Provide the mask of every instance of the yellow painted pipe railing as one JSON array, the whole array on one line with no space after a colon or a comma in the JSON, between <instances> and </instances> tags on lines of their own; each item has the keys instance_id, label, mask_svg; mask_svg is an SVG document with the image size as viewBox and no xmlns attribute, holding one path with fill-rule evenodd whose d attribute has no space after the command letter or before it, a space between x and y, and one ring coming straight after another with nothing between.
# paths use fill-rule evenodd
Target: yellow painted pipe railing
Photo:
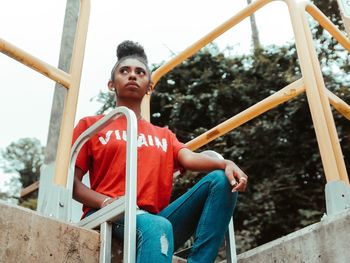
<instances>
[{"instance_id":1,"label":"yellow painted pipe railing","mask_svg":"<svg viewBox=\"0 0 350 263\"><path fill-rule=\"evenodd\" d=\"M44 62L2 39L0 39L0 51L23 64L37 71L51 79L61 84L67 88L69 87L65 100L57 152L57 158L55 164L55 171L54 182L58 185L66 186L70 153L77 103L82 70L83 62L90 10L90 0L80 0L80 9L75 38L69 74Z\"/></svg>"},{"instance_id":2,"label":"yellow painted pipe railing","mask_svg":"<svg viewBox=\"0 0 350 263\"><path fill-rule=\"evenodd\" d=\"M152 88L154 89L157 83L161 77L188 58L196 53L202 48L233 27L243 20L248 17L261 8L273 0L257 0L252 3L243 9L231 18L226 21L197 41L193 44L160 67L152 74ZM146 120L150 120L150 95L146 95L142 102L142 115Z\"/></svg>"},{"instance_id":3,"label":"yellow painted pipe railing","mask_svg":"<svg viewBox=\"0 0 350 263\"><path fill-rule=\"evenodd\" d=\"M309 50L309 56L314 75L323 112L326 122L329 136L332 148L328 149L333 151L334 157L336 162L339 179L349 184L349 180L345 164L343 155L338 136L332 112L330 106L329 99L326 93L326 87L323 78L323 76L320 65L314 45L314 43L311 31L306 15L305 11L309 8L316 17L321 20L320 24L322 27L322 24L326 25L325 16L321 16L322 13L313 6L308 2L300 2L299 5L299 9L301 21L304 27L304 34L306 46ZM335 26L331 27L328 22L328 29L332 35L336 36L342 41L341 35L340 31L336 30ZM329 178L329 172L326 176L328 181L337 180L336 176L332 176L336 173L333 169L333 173ZM328 153L322 153L325 155Z\"/></svg>"},{"instance_id":4,"label":"yellow painted pipe railing","mask_svg":"<svg viewBox=\"0 0 350 263\"><path fill-rule=\"evenodd\" d=\"M300 4L323 28L327 30L329 34L335 38L344 48L350 52L350 40L332 23L330 19L323 14L315 5L309 2L304 2ZM350 106L326 88L326 92L330 102L333 107L346 118L350 121Z\"/></svg>"},{"instance_id":5,"label":"yellow painted pipe railing","mask_svg":"<svg viewBox=\"0 0 350 263\"><path fill-rule=\"evenodd\" d=\"M55 67L54 67L39 59L22 50L14 45L0 38L0 52L1 52L8 56L29 67L35 70L49 78L61 84L67 88L69 88L70 84L70 75L63 71Z\"/></svg>"},{"instance_id":6,"label":"yellow painted pipe railing","mask_svg":"<svg viewBox=\"0 0 350 263\"><path fill-rule=\"evenodd\" d=\"M330 35L334 37L344 48L350 52L350 40L332 23L330 19L323 14L315 5L309 2L303 2L302 6L322 27L328 31ZM346 118L350 121L350 106L326 88L326 92L330 102L333 107Z\"/></svg>"},{"instance_id":7,"label":"yellow painted pipe railing","mask_svg":"<svg viewBox=\"0 0 350 263\"><path fill-rule=\"evenodd\" d=\"M186 143L186 144L191 150L195 150L203 146L217 138L224 135L229 132L236 128L268 111L285 102L305 92L305 88L301 78L277 92L265 99L255 104L249 108L234 116L222 123L212 128L206 132L200 135L194 139ZM350 105L349 105L333 93L327 89L327 93L330 102L333 106L336 109L345 117L350 121Z\"/></svg>"},{"instance_id":8,"label":"yellow painted pipe railing","mask_svg":"<svg viewBox=\"0 0 350 263\"><path fill-rule=\"evenodd\" d=\"M213 30L193 44L162 66L153 73L152 78L153 86L155 86L160 78L160 77L164 75L176 66L188 58L196 53L202 48L242 21L267 4L273 0L261 0L259 1L255 1L243 9L231 18Z\"/></svg>"},{"instance_id":9,"label":"yellow painted pipe railing","mask_svg":"<svg viewBox=\"0 0 350 263\"><path fill-rule=\"evenodd\" d=\"M196 149L282 103L306 91L313 121L327 180L329 181L341 179L345 181L344 173L337 169L342 169L339 160L339 148L335 141L338 137L334 134L333 119L330 115L329 102L349 120L350 106L325 88L323 80L320 76L319 64L314 57L313 49L310 44L310 37L307 33L308 26L300 15L300 7L307 11L313 17L345 48L350 51L350 42L315 6L309 3L296 5L295 0L284 0L288 7L296 41L297 50L300 62L303 77L270 96L196 138L186 144L192 149ZM55 176L54 183L65 186L68 167L68 161L72 138L73 128L80 82L83 57L84 53L90 7L90 0L81 0L81 6L72 58L71 68L69 74L57 69L34 57L5 41L0 39L0 51L69 88L64 111L57 153ZM256 0L231 18L199 40L154 72L152 76L153 88L161 77L183 61L197 52L202 48L222 34L273 0ZM146 96L143 105L143 115L149 119L149 102L150 96ZM328 150L333 149L331 154ZM336 161L334 155L338 156Z\"/></svg>"},{"instance_id":10,"label":"yellow painted pipe railing","mask_svg":"<svg viewBox=\"0 0 350 263\"><path fill-rule=\"evenodd\" d=\"M296 42L297 50L309 105L314 125L318 143L327 181L342 180L349 183L344 162L340 157L342 155L338 137L335 131L334 122L333 118L331 114L329 102L335 103L334 97L326 97L323 79L319 75L318 69L314 64L313 58L314 54L311 49L307 35L307 31L309 27L302 18L306 10L347 49L349 50L349 40L314 6L308 3L304 8L302 16L300 13L300 6L302 7L304 3L298 5L295 0L284 0L288 7ZM183 61L200 50L203 47L220 35L240 22L271 1L266 0L257 0L235 15L230 19L199 40L154 72L152 79L154 88L161 77ZM190 149L196 149L202 146L208 142L228 132L238 125L242 124L251 118L244 116L243 111L241 115L237 115L229 120L213 128L209 131L188 143ZM270 109L269 103L273 106L274 98L271 96L263 101L267 104L263 106L258 103L253 111L257 109L264 111ZM150 118L149 102L150 98L149 96L144 99L142 110L146 118ZM347 104L341 103L341 107L336 107L342 114L346 114ZM246 110L250 112L252 108Z\"/></svg>"},{"instance_id":11,"label":"yellow painted pipe railing","mask_svg":"<svg viewBox=\"0 0 350 263\"><path fill-rule=\"evenodd\" d=\"M332 23L330 19L323 14L315 5L309 2L304 2L302 4L307 12L325 29L346 49L350 52L350 40Z\"/></svg>"},{"instance_id":12,"label":"yellow painted pipe railing","mask_svg":"<svg viewBox=\"0 0 350 263\"><path fill-rule=\"evenodd\" d=\"M329 90L326 90L327 94L327 95L332 106L340 113L346 118L350 121L350 105L345 102Z\"/></svg>"},{"instance_id":13,"label":"yellow painted pipe railing","mask_svg":"<svg viewBox=\"0 0 350 263\"><path fill-rule=\"evenodd\" d=\"M85 48L88 26L90 10L90 0L81 0L80 8L74 44L70 68L71 82L71 87L75 87L67 93L60 131L60 135L58 143L57 156L55 164L55 173L54 182L58 185L65 186L67 182L68 170L71 146L77 105L80 84L82 71Z\"/></svg>"},{"instance_id":14,"label":"yellow painted pipe railing","mask_svg":"<svg viewBox=\"0 0 350 263\"><path fill-rule=\"evenodd\" d=\"M268 97L236 115L222 123L204 133L192 140L186 144L190 149L195 150L217 138L227 133L245 123L267 111L297 96L305 91L305 88L302 80L299 79L280 90Z\"/></svg>"}]
</instances>

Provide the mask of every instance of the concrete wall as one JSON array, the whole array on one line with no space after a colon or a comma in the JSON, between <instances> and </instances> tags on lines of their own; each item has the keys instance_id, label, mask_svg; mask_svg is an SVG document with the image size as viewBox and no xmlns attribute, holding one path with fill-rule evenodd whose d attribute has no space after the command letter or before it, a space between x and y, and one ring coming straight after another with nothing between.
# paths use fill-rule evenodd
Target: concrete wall
<instances>
[{"instance_id":1,"label":"concrete wall","mask_svg":"<svg viewBox=\"0 0 350 263\"><path fill-rule=\"evenodd\" d=\"M10 205L0 201L0 263L39 263L43 262L66 263L96 263L99 261L100 241L100 237L98 232L77 227L71 224L39 215L37 212L17 206ZM112 263L118 263L122 262L122 249L123 245L121 241L113 239L112 244ZM174 256L174 263L186 262Z\"/></svg>"},{"instance_id":2,"label":"concrete wall","mask_svg":"<svg viewBox=\"0 0 350 263\"><path fill-rule=\"evenodd\" d=\"M276 263L280 262L305 263L317 263L321 262L328 263L346 263L350 262L350 210L349 210L335 216L330 217L326 217L320 222L309 226L286 236L239 255L238 260L239 263Z\"/></svg>"},{"instance_id":3,"label":"concrete wall","mask_svg":"<svg viewBox=\"0 0 350 263\"><path fill-rule=\"evenodd\" d=\"M97 232L76 227L72 225L39 215L35 212L30 210L0 202L0 263L39 262L79 262L86 263L99 261L99 236ZM286 236L239 255L237 263L276 263L280 262L307 263L346 263L350 262L350 210L332 217L327 217L320 222ZM114 240L112 251L114 255L112 262L121 262L121 243ZM179 259L174 258L174 262L183 262Z\"/></svg>"},{"instance_id":4,"label":"concrete wall","mask_svg":"<svg viewBox=\"0 0 350 263\"><path fill-rule=\"evenodd\" d=\"M0 263L45 262L80 262L85 263L98 262L99 254L99 234L95 231L85 230L71 225L38 215L36 212L16 206L13 206L0 202Z\"/></svg>"}]
</instances>

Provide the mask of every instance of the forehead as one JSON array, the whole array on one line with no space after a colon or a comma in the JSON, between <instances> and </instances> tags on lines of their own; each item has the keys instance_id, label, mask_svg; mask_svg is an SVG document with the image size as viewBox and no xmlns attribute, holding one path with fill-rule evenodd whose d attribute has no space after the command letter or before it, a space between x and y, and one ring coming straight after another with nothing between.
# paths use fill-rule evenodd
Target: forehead
<instances>
[{"instance_id":1,"label":"forehead","mask_svg":"<svg viewBox=\"0 0 350 263\"><path fill-rule=\"evenodd\" d=\"M144 68L142 69L146 70L146 66L140 61L136 58L128 58L124 60L118 65L118 68L125 67L131 67Z\"/></svg>"}]
</instances>

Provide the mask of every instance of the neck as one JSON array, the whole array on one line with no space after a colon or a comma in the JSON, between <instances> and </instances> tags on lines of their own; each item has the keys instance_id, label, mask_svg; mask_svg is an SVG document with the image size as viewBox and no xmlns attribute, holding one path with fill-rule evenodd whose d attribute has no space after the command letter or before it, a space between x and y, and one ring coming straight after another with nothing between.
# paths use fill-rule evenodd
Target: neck
<instances>
[{"instance_id":1,"label":"neck","mask_svg":"<svg viewBox=\"0 0 350 263\"><path fill-rule=\"evenodd\" d=\"M134 112L136 116L137 120L142 119L141 112L141 107L140 103L134 103L136 102L132 103L128 102L127 103L122 101L118 101L116 104L117 107L124 106L128 108Z\"/></svg>"}]
</instances>

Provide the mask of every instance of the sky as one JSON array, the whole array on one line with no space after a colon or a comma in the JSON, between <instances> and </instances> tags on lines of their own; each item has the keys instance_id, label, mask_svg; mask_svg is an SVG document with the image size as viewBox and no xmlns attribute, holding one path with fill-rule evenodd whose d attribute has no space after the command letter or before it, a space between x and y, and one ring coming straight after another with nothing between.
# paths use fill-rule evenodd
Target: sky
<instances>
[{"instance_id":1,"label":"sky","mask_svg":"<svg viewBox=\"0 0 350 263\"><path fill-rule=\"evenodd\" d=\"M224 0L208 1L186 0L171 1L157 0L143 1L91 0L91 10L83 70L76 116L76 122L82 117L95 114L101 104L90 100L101 91L106 91L109 74L116 60L115 51L118 44L127 39L136 41L143 45L148 56L150 64L158 64L169 60L173 53L177 54L238 12L247 5L246 0ZM45 146L47 137L51 106L55 83L38 73L0 53L0 112L1 116L0 139L0 150L5 148L11 143L25 137L37 137ZM0 37L52 65L57 67L60 49L60 45L66 2L62 0L10 0L0 0ZM293 40L292 30L286 5L280 1L273 1L255 14L262 44L267 45L275 44L282 45ZM222 49L228 46L233 47L232 54L238 54L249 53L251 49L251 33L249 19L245 20L218 38L214 42ZM0 188L10 176L0 171Z\"/></svg>"}]
</instances>

